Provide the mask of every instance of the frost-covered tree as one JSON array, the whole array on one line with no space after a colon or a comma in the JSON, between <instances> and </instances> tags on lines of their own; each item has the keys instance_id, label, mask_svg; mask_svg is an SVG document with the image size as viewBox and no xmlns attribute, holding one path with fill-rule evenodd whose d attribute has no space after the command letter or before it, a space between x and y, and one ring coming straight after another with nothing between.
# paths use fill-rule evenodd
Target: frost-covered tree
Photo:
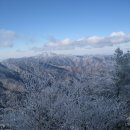
<instances>
[{"instance_id":1,"label":"frost-covered tree","mask_svg":"<svg viewBox=\"0 0 130 130\"><path fill-rule=\"evenodd\" d=\"M121 86L122 87L125 85L130 85L130 53L128 50L126 53L122 53L124 52L119 48L118 47L115 51L114 60L115 58L115 67L114 80L117 87L117 96L119 96L121 90Z\"/></svg>"}]
</instances>

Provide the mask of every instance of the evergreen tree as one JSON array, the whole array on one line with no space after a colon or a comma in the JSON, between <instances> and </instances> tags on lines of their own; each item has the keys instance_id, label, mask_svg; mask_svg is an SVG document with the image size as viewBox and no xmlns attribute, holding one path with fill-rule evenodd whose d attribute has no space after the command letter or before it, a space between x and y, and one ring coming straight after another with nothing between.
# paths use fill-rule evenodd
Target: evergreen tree
<instances>
[{"instance_id":1,"label":"evergreen tree","mask_svg":"<svg viewBox=\"0 0 130 130\"><path fill-rule=\"evenodd\" d=\"M126 85L130 85L130 53L128 50L126 53L122 53L124 52L119 48L118 47L115 51L114 57L115 61L115 70L114 77L115 83L118 89L117 90L117 96L119 96L120 90L122 86Z\"/></svg>"}]
</instances>

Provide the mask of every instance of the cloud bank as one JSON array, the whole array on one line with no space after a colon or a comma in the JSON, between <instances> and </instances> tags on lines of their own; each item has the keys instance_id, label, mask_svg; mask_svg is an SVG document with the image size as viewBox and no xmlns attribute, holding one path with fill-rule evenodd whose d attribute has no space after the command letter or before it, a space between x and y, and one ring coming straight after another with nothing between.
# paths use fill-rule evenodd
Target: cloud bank
<instances>
[{"instance_id":1,"label":"cloud bank","mask_svg":"<svg viewBox=\"0 0 130 130\"><path fill-rule=\"evenodd\" d=\"M0 47L6 47L4 48L12 47L14 43L14 41L16 37L16 33L12 31L8 30L5 30L1 29L0 32Z\"/></svg>"},{"instance_id":2,"label":"cloud bank","mask_svg":"<svg viewBox=\"0 0 130 130\"><path fill-rule=\"evenodd\" d=\"M125 44L129 42L130 42L130 35L127 34L123 32L114 32L112 33L108 36L100 37L102 36L93 36L85 37L78 39L74 40L69 38L67 38L60 40L53 37L49 38L47 43L42 46L41 48L35 47L31 48L35 51L39 51L56 50L66 50L78 48L100 48L112 46L121 44Z\"/></svg>"}]
</instances>

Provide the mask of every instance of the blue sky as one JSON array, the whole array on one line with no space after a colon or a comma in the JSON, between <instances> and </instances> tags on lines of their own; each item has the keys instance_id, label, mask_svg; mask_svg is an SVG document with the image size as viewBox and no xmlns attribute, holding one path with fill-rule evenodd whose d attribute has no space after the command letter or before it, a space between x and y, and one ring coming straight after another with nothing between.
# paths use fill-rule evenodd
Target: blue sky
<instances>
[{"instance_id":1,"label":"blue sky","mask_svg":"<svg viewBox=\"0 0 130 130\"><path fill-rule=\"evenodd\" d=\"M4 58L13 57L18 57L34 55L43 51L49 51L58 53L81 54L101 54L112 53L115 48L119 46L126 49L130 47L130 6L130 0L0 0L0 57Z\"/></svg>"}]
</instances>

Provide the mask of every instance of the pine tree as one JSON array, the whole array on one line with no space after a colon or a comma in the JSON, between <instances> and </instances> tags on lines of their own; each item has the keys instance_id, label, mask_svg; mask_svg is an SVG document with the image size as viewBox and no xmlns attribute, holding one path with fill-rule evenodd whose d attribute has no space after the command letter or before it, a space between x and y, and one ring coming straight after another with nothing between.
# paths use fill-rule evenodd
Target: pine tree
<instances>
[{"instance_id":1,"label":"pine tree","mask_svg":"<svg viewBox=\"0 0 130 130\"><path fill-rule=\"evenodd\" d=\"M114 57L115 61L115 67L114 80L117 87L117 96L119 96L121 87L123 87L125 85L130 85L130 53L128 50L127 53L123 53L123 51L119 48L118 47L115 51Z\"/></svg>"}]
</instances>

